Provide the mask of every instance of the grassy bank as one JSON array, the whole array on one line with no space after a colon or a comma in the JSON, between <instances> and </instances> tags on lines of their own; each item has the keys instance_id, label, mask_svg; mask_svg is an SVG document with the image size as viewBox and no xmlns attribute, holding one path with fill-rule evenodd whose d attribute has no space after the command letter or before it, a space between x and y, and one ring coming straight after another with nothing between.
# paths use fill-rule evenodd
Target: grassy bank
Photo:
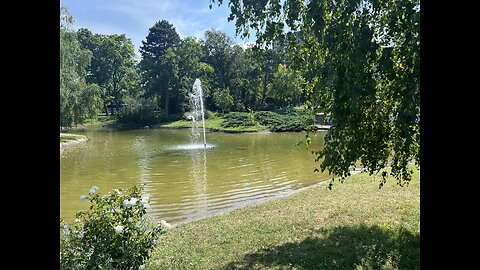
<instances>
[{"instance_id":1,"label":"grassy bank","mask_svg":"<svg viewBox=\"0 0 480 270\"><path fill-rule=\"evenodd\" d=\"M163 235L156 251L147 264L146 269L420 269L420 174L416 169L412 181L408 187L396 187L394 179L390 179L382 189L378 189L379 177L370 177L364 173L354 175L348 178L344 184L336 183L331 190L326 189L326 185L310 188L291 196L240 209L221 215L182 225L172 229Z\"/></svg>"},{"instance_id":2,"label":"grassy bank","mask_svg":"<svg viewBox=\"0 0 480 270\"><path fill-rule=\"evenodd\" d=\"M229 127L223 127L222 124L225 120L220 117L210 118L205 120L205 127L213 131L234 132L253 132L264 131L268 128L259 124L253 126L245 127L247 126ZM167 124L159 125L159 127L166 128L192 128L192 122L185 120L179 120Z\"/></svg>"},{"instance_id":3,"label":"grassy bank","mask_svg":"<svg viewBox=\"0 0 480 270\"><path fill-rule=\"evenodd\" d=\"M75 134L65 133L60 133L60 143L66 143L72 141L80 140L82 139L86 139L88 138L84 135Z\"/></svg>"},{"instance_id":4,"label":"grassy bank","mask_svg":"<svg viewBox=\"0 0 480 270\"><path fill-rule=\"evenodd\" d=\"M107 116L103 114L99 114L98 116L97 114L97 119L91 120L89 120L81 126L89 127L87 126L106 126L114 124L116 120L116 116L115 115L111 115Z\"/></svg>"}]
</instances>

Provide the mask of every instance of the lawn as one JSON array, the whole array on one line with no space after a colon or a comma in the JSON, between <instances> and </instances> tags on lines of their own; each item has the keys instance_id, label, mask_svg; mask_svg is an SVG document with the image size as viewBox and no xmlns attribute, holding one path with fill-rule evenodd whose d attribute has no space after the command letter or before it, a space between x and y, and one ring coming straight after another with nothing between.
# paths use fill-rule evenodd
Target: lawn
<instances>
[{"instance_id":1,"label":"lawn","mask_svg":"<svg viewBox=\"0 0 480 270\"><path fill-rule=\"evenodd\" d=\"M162 236L155 252L146 265L145 269L420 269L420 169L414 169L413 179L407 187L398 187L393 178L388 179L386 185L379 190L380 176L374 177L362 172L347 178L343 184L336 181L331 191L327 189L327 183L307 189L290 196L235 210L224 214L177 226Z\"/></svg>"}]
</instances>

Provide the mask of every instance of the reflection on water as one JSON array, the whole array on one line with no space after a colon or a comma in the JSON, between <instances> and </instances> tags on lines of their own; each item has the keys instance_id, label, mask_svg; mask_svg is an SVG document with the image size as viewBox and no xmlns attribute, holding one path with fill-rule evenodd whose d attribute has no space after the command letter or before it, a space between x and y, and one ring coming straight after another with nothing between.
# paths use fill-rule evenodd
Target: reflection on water
<instances>
[{"instance_id":1,"label":"reflection on water","mask_svg":"<svg viewBox=\"0 0 480 270\"><path fill-rule=\"evenodd\" d=\"M198 214L201 216L205 215L207 211L207 160L206 151L199 152L191 152L192 165L192 169L190 172L191 176L191 180L193 181L195 188L195 192L197 199L197 204Z\"/></svg>"},{"instance_id":2,"label":"reflection on water","mask_svg":"<svg viewBox=\"0 0 480 270\"><path fill-rule=\"evenodd\" d=\"M314 168L319 166L314 161L314 156L303 146L295 146L304 137L303 133L231 134L209 132L208 137L211 148L194 150L183 147L189 143L189 130L165 130L161 129L118 131L99 129L87 129L83 132L90 139L86 142L64 149L61 154L60 189L60 215L69 221L77 211L88 207L88 203L79 201L79 197L87 192L94 185L99 187L98 193L105 194L113 188L128 188L137 184L143 184L144 192L151 195L151 207L148 212L155 218L166 220L170 223L178 223L217 213L236 207L253 203L259 200L313 184L328 178L327 173L313 173ZM321 147L323 134L317 142Z\"/></svg>"}]
</instances>

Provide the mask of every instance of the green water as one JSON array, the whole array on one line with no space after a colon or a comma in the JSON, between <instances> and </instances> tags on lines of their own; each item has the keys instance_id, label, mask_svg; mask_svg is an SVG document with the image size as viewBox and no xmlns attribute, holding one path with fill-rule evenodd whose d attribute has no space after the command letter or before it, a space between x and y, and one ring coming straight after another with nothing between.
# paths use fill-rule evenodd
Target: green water
<instances>
[{"instance_id":1,"label":"green water","mask_svg":"<svg viewBox=\"0 0 480 270\"><path fill-rule=\"evenodd\" d=\"M216 147L205 150L182 150L181 148L190 143L190 130L153 129L120 131L103 128L88 128L74 133L86 135L90 140L62 149L60 155L60 217L71 221L78 210L88 208L88 201L80 201L80 196L87 194L91 186L97 186L100 193L105 194L110 190L116 188L128 188L139 183L144 184L145 192L151 195L151 205L150 212L156 219L164 219L171 223L178 223L217 213L236 207L253 203L265 198L317 183L328 178L327 173L312 172L319 164L314 162L314 155L303 145L295 145L305 137L305 133L277 133L233 134L214 132L207 132L207 143ZM317 133L316 150L323 142L323 133Z\"/></svg>"}]
</instances>

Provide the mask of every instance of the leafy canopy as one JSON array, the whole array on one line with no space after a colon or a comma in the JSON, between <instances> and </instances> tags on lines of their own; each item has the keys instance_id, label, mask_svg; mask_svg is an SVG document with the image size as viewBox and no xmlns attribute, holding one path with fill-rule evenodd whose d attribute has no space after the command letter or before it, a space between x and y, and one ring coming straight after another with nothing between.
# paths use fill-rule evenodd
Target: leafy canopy
<instances>
[{"instance_id":1,"label":"leafy canopy","mask_svg":"<svg viewBox=\"0 0 480 270\"><path fill-rule=\"evenodd\" d=\"M74 22L73 18L65 7L61 7L60 14L60 126L68 128L74 125L83 124L86 120L96 117L100 107L100 88L95 84L91 84L86 81L87 69L90 64L92 57L92 52L86 49L82 49L77 38L77 32L71 29Z\"/></svg>"},{"instance_id":2,"label":"leafy canopy","mask_svg":"<svg viewBox=\"0 0 480 270\"><path fill-rule=\"evenodd\" d=\"M324 159L319 167L343 179L348 175L352 167L360 165L366 167L370 174L381 172L383 185L387 175L385 168L391 166L390 174L396 178L399 186L410 182L412 172L407 165L414 160L419 166L420 122L420 37L419 33L420 13L420 0L324 0L314 1L286 0L266 0L256 1L228 0L231 13L227 20L235 20L237 34L248 38L251 28L256 31L257 44L284 45L292 61L292 66L301 71L307 83L305 93L307 97L305 107L313 112L323 112L329 114L333 124L325 138L325 148L315 152L318 160ZM211 7L213 3L223 4L223 0L211 0Z\"/></svg>"}]
</instances>

